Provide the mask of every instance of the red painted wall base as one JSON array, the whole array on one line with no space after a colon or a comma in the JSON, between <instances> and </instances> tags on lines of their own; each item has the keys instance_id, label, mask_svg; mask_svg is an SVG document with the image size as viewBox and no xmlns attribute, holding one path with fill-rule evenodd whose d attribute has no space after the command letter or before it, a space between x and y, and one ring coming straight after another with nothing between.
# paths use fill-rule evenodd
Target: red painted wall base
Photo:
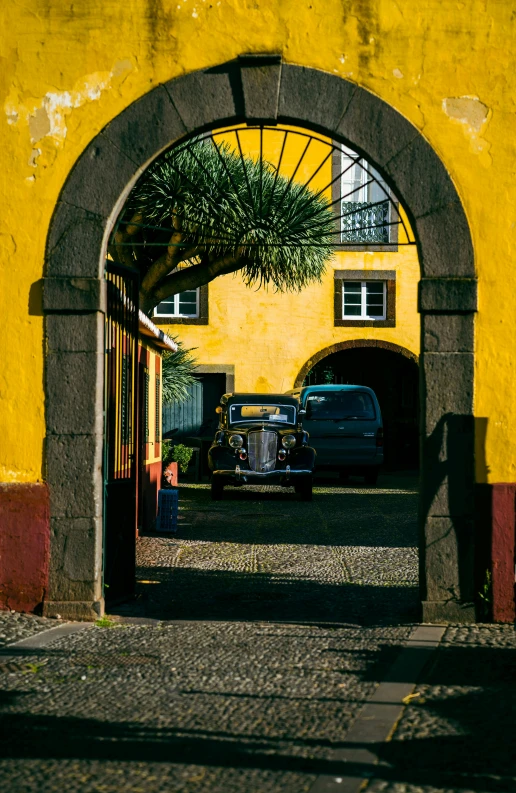
<instances>
[{"instance_id":1,"label":"red painted wall base","mask_svg":"<svg viewBox=\"0 0 516 793\"><path fill-rule=\"evenodd\" d=\"M146 465L141 475L143 479L141 488L142 498L142 523L139 528L144 531L149 531L154 530L157 513L158 492L161 487L162 469L162 464L160 460L156 462Z\"/></svg>"},{"instance_id":2,"label":"red painted wall base","mask_svg":"<svg viewBox=\"0 0 516 793\"><path fill-rule=\"evenodd\" d=\"M491 615L494 622L514 623L516 616L515 587L516 541L516 483L497 483L489 485L478 485L479 495L477 506L477 580L481 592L487 569L491 572L492 581L491 594Z\"/></svg>"},{"instance_id":3,"label":"red painted wall base","mask_svg":"<svg viewBox=\"0 0 516 793\"><path fill-rule=\"evenodd\" d=\"M42 605L47 587L50 539L50 521L48 488L45 484L27 483L0 483L0 609L12 609L18 611L32 612Z\"/></svg>"}]
</instances>

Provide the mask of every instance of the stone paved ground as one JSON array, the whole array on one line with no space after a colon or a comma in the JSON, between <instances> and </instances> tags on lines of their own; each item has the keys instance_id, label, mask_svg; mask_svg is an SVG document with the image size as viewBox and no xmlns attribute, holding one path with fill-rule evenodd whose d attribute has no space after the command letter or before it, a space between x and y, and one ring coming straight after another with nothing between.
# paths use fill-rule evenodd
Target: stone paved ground
<instances>
[{"instance_id":1,"label":"stone paved ground","mask_svg":"<svg viewBox=\"0 0 516 793\"><path fill-rule=\"evenodd\" d=\"M0 611L0 648L8 644L33 636L42 631L60 624L59 620L44 618L31 614L23 614L7 611Z\"/></svg>"},{"instance_id":2,"label":"stone paved ground","mask_svg":"<svg viewBox=\"0 0 516 793\"><path fill-rule=\"evenodd\" d=\"M21 650L14 661L0 664L0 789L10 793L95 792L308 793L318 774L343 773L332 752L345 744L347 731L363 702L381 681L409 634L417 603L416 502L414 480L385 479L378 490L333 487L331 481L321 483L311 504L298 503L292 495L274 489L229 491L223 502L210 502L206 486L181 488L181 529L175 537L143 537L139 543L138 599L119 609L112 627L94 626L37 651ZM510 628L451 628L391 741L378 749L383 764L369 784L368 793L442 793L515 791L512 766L514 694L514 634ZM148 624L130 622L138 617Z\"/></svg>"},{"instance_id":3,"label":"stone paved ground","mask_svg":"<svg viewBox=\"0 0 516 793\"><path fill-rule=\"evenodd\" d=\"M384 476L377 489L366 488L357 482L352 487L338 488L336 480L326 479L318 486L312 503L299 502L293 491L275 487L225 488L223 502L211 502L208 484L186 485L180 488L181 509L178 535L170 537L143 537L138 546L138 593L145 616L172 619L256 619L300 621L371 623L414 620L418 617L417 562L417 481L414 477Z\"/></svg>"},{"instance_id":4,"label":"stone paved ground","mask_svg":"<svg viewBox=\"0 0 516 793\"><path fill-rule=\"evenodd\" d=\"M18 670L11 664L4 674L0 722L0 788L15 793L46 793L50 791L132 791L208 791L212 793L297 793L309 790L318 773L335 771L331 750L342 742L355 713L392 662L409 627L340 628L306 625L230 622L185 622L150 626L94 627L52 645L47 652L18 657Z\"/></svg>"}]
</instances>

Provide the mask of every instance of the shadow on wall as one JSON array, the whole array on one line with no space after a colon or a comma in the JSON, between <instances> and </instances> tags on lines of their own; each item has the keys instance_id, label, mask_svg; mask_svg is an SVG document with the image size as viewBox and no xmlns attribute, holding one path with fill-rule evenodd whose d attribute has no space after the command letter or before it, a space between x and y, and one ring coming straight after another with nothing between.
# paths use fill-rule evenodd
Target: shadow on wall
<instances>
[{"instance_id":1,"label":"shadow on wall","mask_svg":"<svg viewBox=\"0 0 516 793\"><path fill-rule=\"evenodd\" d=\"M479 595L479 619L492 619L498 622L514 622L516 618L516 590L515 581L516 559L516 483L488 483L488 477L490 472L485 460L485 447L488 425L488 418L477 418L475 422L476 440L476 472L475 505L476 550L475 569L477 588Z\"/></svg>"},{"instance_id":2,"label":"shadow on wall","mask_svg":"<svg viewBox=\"0 0 516 793\"><path fill-rule=\"evenodd\" d=\"M487 468L485 458L485 441L488 419L476 419L472 416L447 413L439 420L430 436L423 440L422 455L423 476L420 501L421 519L420 524L425 535L422 539L420 559L420 579L423 585L422 600L458 600L462 602L475 602L481 616L486 617L484 603L478 599L490 564L489 536L490 532L489 519L485 509L478 511L478 495L475 491L475 473L479 471L487 480ZM445 591L440 586L439 570L442 570L442 581L450 580L444 569L447 564L457 567L456 583ZM425 568L429 569L429 555L434 557L430 563L434 578L425 584Z\"/></svg>"}]
</instances>

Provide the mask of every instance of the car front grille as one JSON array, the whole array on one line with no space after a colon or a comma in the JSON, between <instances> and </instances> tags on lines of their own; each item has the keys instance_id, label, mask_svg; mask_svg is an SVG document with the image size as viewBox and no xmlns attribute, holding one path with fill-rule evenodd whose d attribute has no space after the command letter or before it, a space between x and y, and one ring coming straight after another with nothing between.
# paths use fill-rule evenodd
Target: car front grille
<instances>
[{"instance_id":1,"label":"car front grille","mask_svg":"<svg viewBox=\"0 0 516 793\"><path fill-rule=\"evenodd\" d=\"M274 470L276 465L277 443L277 433L263 430L249 433L248 438L248 452L250 469L262 473L268 472Z\"/></svg>"}]
</instances>

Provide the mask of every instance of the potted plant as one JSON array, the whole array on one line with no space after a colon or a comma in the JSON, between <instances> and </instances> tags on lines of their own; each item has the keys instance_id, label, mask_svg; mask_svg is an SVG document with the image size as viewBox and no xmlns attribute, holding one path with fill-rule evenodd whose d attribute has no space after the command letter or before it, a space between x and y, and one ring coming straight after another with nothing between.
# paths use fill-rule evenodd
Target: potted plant
<instances>
[{"instance_id":1,"label":"potted plant","mask_svg":"<svg viewBox=\"0 0 516 793\"><path fill-rule=\"evenodd\" d=\"M178 480L178 468L182 473L186 473L193 453L193 449L182 444L175 444L171 441L163 441L163 447L162 458L164 469L163 475L168 484L172 486L177 486Z\"/></svg>"}]
</instances>

